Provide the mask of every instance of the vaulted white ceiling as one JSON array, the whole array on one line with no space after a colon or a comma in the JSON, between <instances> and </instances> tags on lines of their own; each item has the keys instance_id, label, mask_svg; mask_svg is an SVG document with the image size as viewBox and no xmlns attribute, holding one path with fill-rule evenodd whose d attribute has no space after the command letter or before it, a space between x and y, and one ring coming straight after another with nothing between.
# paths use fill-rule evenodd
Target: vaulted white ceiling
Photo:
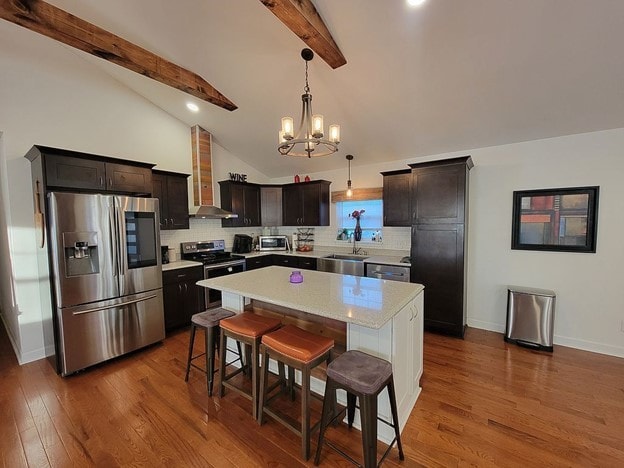
<instances>
[{"instance_id":1,"label":"vaulted white ceiling","mask_svg":"<svg viewBox=\"0 0 624 468\"><path fill-rule=\"evenodd\" d=\"M313 0L348 63L334 71L318 56L311 62L309 79L315 112L324 114L326 123L341 123L342 141L338 154L311 160L279 156L276 145L281 116L290 115L299 120L304 80L304 63L299 54L305 44L281 23L259 0L55 0L50 3L118 35L202 76L239 107L232 113L104 61L82 54L90 62L188 125L199 124L211 132L219 144L271 178L345 167L345 154L355 154L354 165L413 158L433 154L605 129L624 127L624 0L429 0L422 8L410 9L403 0ZM188 100L199 105L200 111L194 115L184 107Z\"/></svg>"}]
</instances>

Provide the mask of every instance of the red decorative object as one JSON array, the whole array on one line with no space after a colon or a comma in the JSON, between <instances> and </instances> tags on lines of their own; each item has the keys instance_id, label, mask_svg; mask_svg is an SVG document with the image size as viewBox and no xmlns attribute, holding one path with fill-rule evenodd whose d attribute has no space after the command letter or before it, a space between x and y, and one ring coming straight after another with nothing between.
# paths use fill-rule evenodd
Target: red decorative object
<instances>
[{"instance_id":1,"label":"red decorative object","mask_svg":"<svg viewBox=\"0 0 624 468\"><path fill-rule=\"evenodd\" d=\"M295 183L299 183L300 182L300 178L299 175L295 175L294 177L294 181Z\"/></svg>"},{"instance_id":2,"label":"red decorative object","mask_svg":"<svg viewBox=\"0 0 624 468\"><path fill-rule=\"evenodd\" d=\"M311 180L309 176L307 175L306 175L304 180L305 182L309 182Z\"/></svg>"}]
</instances>

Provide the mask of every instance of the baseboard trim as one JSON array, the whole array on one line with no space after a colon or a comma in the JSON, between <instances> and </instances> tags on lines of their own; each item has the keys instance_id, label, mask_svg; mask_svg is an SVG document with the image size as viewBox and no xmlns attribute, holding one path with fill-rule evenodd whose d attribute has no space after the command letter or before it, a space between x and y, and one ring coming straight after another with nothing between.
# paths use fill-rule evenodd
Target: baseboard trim
<instances>
[{"instance_id":1,"label":"baseboard trim","mask_svg":"<svg viewBox=\"0 0 624 468\"><path fill-rule=\"evenodd\" d=\"M624 347L609 345L578 339L565 337L558 335L554 335L553 340L554 344L557 345L569 347L576 349L624 358ZM500 333L504 334L507 326L504 324L490 322L477 320L468 320L468 326L471 327Z\"/></svg>"}]
</instances>

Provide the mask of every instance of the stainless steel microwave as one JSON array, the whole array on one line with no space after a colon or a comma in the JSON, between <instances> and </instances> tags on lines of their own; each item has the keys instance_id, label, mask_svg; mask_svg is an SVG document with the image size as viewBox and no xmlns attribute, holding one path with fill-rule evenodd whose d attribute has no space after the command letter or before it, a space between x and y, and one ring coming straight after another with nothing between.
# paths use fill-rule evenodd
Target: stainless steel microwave
<instances>
[{"instance_id":1,"label":"stainless steel microwave","mask_svg":"<svg viewBox=\"0 0 624 468\"><path fill-rule=\"evenodd\" d=\"M283 235L279 235L275 236L259 236L259 241L258 245L260 251L284 251L289 250L289 248L287 236Z\"/></svg>"}]
</instances>

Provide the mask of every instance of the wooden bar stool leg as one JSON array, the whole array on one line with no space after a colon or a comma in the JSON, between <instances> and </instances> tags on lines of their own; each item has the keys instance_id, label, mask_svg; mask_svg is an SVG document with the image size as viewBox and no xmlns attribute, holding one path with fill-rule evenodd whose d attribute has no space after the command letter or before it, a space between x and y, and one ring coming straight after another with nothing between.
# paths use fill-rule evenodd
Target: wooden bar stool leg
<instances>
[{"instance_id":1,"label":"wooden bar stool leg","mask_svg":"<svg viewBox=\"0 0 624 468\"><path fill-rule=\"evenodd\" d=\"M262 361L260 389L259 404L257 421L261 426L263 423L264 408L267 397L268 375L268 351L266 347L261 347L262 355Z\"/></svg>"},{"instance_id":2,"label":"wooden bar stool leg","mask_svg":"<svg viewBox=\"0 0 624 468\"><path fill-rule=\"evenodd\" d=\"M325 430L335 416L335 413L331 409L330 399L335 399L336 391L333 382L330 378L327 378L325 388L325 396L324 396L319 434L314 464L315 465L319 465L322 447L324 440Z\"/></svg>"},{"instance_id":3,"label":"wooden bar stool leg","mask_svg":"<svg viewBox=\"0 0 624 468\"><path fill-rule=\"evenodd\" d=\"M353 394L347 391L347 411L348 427L352 429L355 414L356 402L356 395Z\"/></svg>"},{"instance_id":4,"label":"wooden bar stool leg","mask_svg":"<svg viewBox=\"0 0 624 468\"><path fill-rule=\"evenodd\" d=\"M215 339L216 327L211 327L205 330L206 361L207 375L207 379L208 395L212 396L213 391L214 375Z\"/></svg>"},{"instance_id":5,"label":"wooden bar stool leg","mask_svg":"<svg viewBox=\"0 0 624 468\"><path fill-rule=\"evenodd\" d=\"M361 422L364 460L364 468L375 468L377 465L377 395L360 396L360 418Z\"/></svg>"},{"instance_id":6,"label":"wooden bar stool leg","mask_svg":"<svg viewBox=\"0 0 624 468\"><path fill-rule=\"evenodd\" d=\"M391 409L396 440L397 440L397 446L399 453L399 459L404 461L404 456L401 439L400 432L400 427L398 418L398 414L396 400L395 390L394 385L393 378L391 378L388 384L388 393L390 401Z\"/></svg>"},{"instance_id":7,"label":"wooden bar stool leg","mask_svg":"<svg viewBox=\"0 0 624 468\"><path fill-rule=\"evenodd\" d=\"M307 461L310 455L310 439L309 435L310 429L310 409L309 405L310 393L310 369L308 365L304 365L301 370L302 374L301 402L302 420L301 424L302 450L302 458Z\"/></svg>"},{"instance_id":8,"label":"wooden bar stool leg","mask_svg":"<svg viewBox=\"0 0 624 468\"><path fill-rule=\"evenodd\" d=\"M224 331L225 330L221 329L220 334L220 340L219 357L220 361L219 372L219 397L223 397L225 388L223 384L225 375L226 359L226 342L227 338L225 336Z\"/></svg>"},{"instance_id":9,"label":"wooden bar stool leg","mask_svg":"<svg viewBox=\"0 0 624 468\"><path fill-rule=\"evenodd\" d=\"M188 382L189 374L191 365L192 355L195 337L196 327L193 323L191 329L188 357L186 369L185 381Z\"/></svg>"},{"instance_id":10,"label":"wooden bar stool leg","mask_svg":"<svg viewBox=\"0 0 624 468\"><path fill-rule=\"evenodd\" d=\"M290 397L291 401L295 401L295 370L292 366L288 366L288 390Z\"/></svg>"},{"instance_id":11,"label":"wooden bar stool leg","mask_svg":"<svg viewBox=\"0 0 624 468\"><path fill-rule=\"evenodd\" d=\"M259 382L258 374L259 366L259 345L261 338L257 338L253 343L251 352L252 356L251 368L252 382L252 417L257 420L258 414L258 404Z\"/></svg>"}]
</instances>

